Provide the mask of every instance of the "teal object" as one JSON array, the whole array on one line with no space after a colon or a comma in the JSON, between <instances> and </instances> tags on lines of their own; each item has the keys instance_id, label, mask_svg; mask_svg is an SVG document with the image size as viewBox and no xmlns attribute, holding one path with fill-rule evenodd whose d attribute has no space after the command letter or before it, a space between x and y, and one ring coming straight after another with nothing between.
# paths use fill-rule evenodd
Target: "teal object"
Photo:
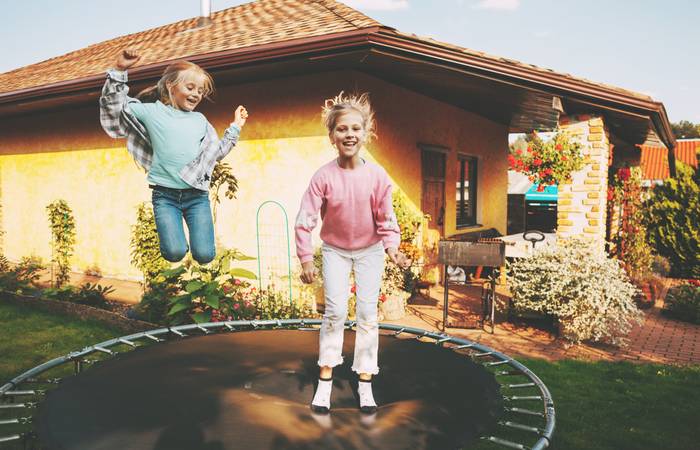
<instances>
[{"instance_id":1,"label":"teal object","mask_svg":"<svg viewBox=\"0 0 700 450\"><path fill-rule=\"evenodd\" d=\"M285 208L277 201L268 200L262 203L259 207L256 214L256 233L258 258L258 272L259 288L262 292L263 287L262 282L263 282L261 246L260 219L261 210L267 205L274 207L277 206L282 212L284 219L284 236L286 239L287 267L287 275L290 305L292 305L292 294L291 271L291 256L290 249L289 228L288 217ZM268 235L264 237L270 238L274 236Z\"/></svg>"},{"instance_id":2,"label":"teal object","mask_svg":"<svg viewBox=\"0 0 700 450\"><path fill-rule=\"evenodd\" d=\"M558 185L546 185L543 192L538 192L537 190L538 184L533 184L530 188L525 194L526 201L538 201L557 202L558 198Z\"/></svg>"}]
</instances>

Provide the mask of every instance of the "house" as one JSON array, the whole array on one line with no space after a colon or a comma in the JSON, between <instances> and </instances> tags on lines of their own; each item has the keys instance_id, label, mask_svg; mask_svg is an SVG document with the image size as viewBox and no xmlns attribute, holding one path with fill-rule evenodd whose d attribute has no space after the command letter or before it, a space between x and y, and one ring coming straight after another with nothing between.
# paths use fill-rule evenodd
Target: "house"
<instances>
[{"instance_id":1,"label":"house","mask_svg":"<svg viewBox=\"0 0 700 450\"><path fill-rule=\"evenodd\" d=\"M668 151L665 147L646 145L640 146L640 159L639 164L642 170L642 176L645 183L661 183L670 176L670 171L668 159ZM674 159L696 168L698 167L698 159L697 155L700 150L700 139L677 139L677 144L674 150Z\"/></svg>"},{"instance_id":2,"label":"house","mask_svg":"<svg viewBox=\"0 0 700 450\"><path fill-rule=\"evenodd\" d=\"M109 139L99 126L97 102L106 71L124 47L135 47L144 57L129 74L132 93L155 83L169 61L186 58L211 71L217 86L216 100L199 108L221 133L227 125L237 104L245 104L251 115L238 146L226 159L240 182L238 198L220 204L216 229L221 244L256 255L256 210L265 200L275 200L293 217L312 172L334 155L320 121L321 103L341 91L370 92L378 125L378 139L368 146L366 157L380 163L413 204L429 215L432 235L451 236L491 228L507 233L507 154L509 133L565 128L583 141L587 164L570 185L559 186L558 231L561 236L586 235L602 246L605 233L607 168L617 154L641 144L661 144L672 150L675 143L663 104L641 94L395 30L335 0L259 0L244 5L106 41L0 75L0 229L5 232L0 249L11 261L32 253L48 260L52 254L45 206L56 198L66 199L76 218L77 243L73 262L75 271L96 265L104 275L136 280L141 275L130 263L129 239L138 204L151 198L144 175L127 154L124 141Z\"/></svg>"}]
</instances>

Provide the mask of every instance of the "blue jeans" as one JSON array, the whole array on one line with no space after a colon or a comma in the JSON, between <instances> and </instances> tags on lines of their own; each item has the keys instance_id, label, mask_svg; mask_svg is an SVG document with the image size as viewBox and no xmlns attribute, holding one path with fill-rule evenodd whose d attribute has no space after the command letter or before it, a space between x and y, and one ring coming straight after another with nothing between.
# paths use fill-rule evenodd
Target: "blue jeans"
<instances>
[{"instance_id":1,"label":"blue jeans","mask_svg":"<svg viewBox=\"0 0 700 450\"><path fill-rule=\"evenodd\" d=\"M215 247L214 230L208 192L196 189L175 189L159 186L153 186L152 197L156 226L159 238L161 255L168 261L177 262L183 259L189 249L185 236L183 224L183 217L189 231L189 240L193 257L197 262L204 264L213 260L215 256Z\"/></svg>"}]
</instances>

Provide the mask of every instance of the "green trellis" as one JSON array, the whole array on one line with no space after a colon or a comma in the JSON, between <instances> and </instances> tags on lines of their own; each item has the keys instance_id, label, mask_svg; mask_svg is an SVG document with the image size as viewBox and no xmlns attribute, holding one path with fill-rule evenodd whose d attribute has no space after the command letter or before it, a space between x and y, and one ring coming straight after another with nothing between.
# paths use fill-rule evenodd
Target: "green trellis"
<instances>
[{"instance_id":1,"label":"green trellis","mask_svg":"<svg viewBox=\"0 0 700 450\"><path fill-rule=\"evenodd\" d=\"M288 284L290 306L293 302L292 295L291 259L288 216L284 207L277 201L269 200L262 203L258 208L256 214L256 231L258 262L258 273L259 289L262 290L264 280L271 280L274 284L274 276L279 275L277 269L281 268L284 264L283 257L277 256L278 252L282 254L286 253L286 276ZM268 211L271 206L281 211L284 222L284 232L280 233L278 224L261 222L261 211L267 206ZM264 249L268 250L267 255L262 254ZM283 246L287 252L280 251ZM266 262L262 260L269 258ZM263 263L267 263L267 268ZM266 273L262 272L266 269Z\"/></svg>"}]
</instances>

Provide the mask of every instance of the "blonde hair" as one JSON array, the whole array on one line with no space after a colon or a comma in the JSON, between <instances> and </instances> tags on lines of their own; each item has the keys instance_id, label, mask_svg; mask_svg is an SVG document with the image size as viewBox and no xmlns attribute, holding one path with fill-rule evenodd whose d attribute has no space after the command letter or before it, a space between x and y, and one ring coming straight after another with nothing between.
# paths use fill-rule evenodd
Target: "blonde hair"
<instances>
[{"instance_id":1,"label":"blonde hair","mask_svg":"<svg viewBox=\"0 0 700 450\"><path fill-rule=\"evenodd\" d=\"M186 72L193 71L202 75L204 79L204 89L203 98L209 98L214 92L214 84L211 75L198 65L188 61L178 61L169 65L164 72L157 84L141 91L137 96L138 100L154 102L159 99L162 103L172 106L174 104L169 92L168 85L173 86L183 82Z\"/></svg>"},{"instance_id":2,"label":"blonde hair","mask_svg":"<svg viewBox=\"0 0 700 450\"><path fill-rule=\"evenodd\" d=\"M370 141L372 137L376 137L375 130L374 113L371 107L368 93L344 95L342 90L338 95L331 99L326 100L322 109L322 121L330 134L333 130L337 121L340 116L349 112L354 111L360 114L363 120L363 127L366 133L366 142Z\"/></svg>"}]
</instances>

